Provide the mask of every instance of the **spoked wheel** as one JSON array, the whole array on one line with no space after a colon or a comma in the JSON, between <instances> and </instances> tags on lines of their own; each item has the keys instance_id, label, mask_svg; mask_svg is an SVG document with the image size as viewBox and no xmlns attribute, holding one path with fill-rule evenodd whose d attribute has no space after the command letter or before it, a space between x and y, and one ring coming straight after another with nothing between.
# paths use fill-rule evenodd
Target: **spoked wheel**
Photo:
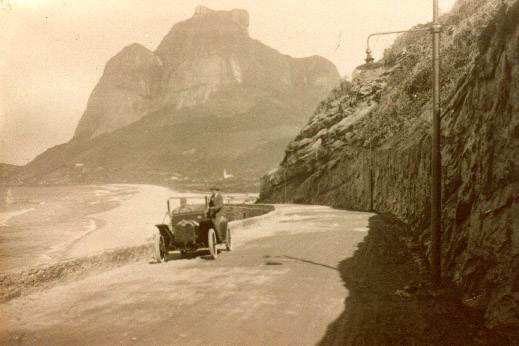
<instances>
[{"instance_id":1,"label":"spoked wheel","mask_svg":"<svg viewBox=\"0 0 519 346\"><path fill-rule=\"evenodd\" d=\"M225 243L226 249L228 251L232 251L232 234L231 229L232 228L228 227L227 232Z\"/></svg>"},{"instance_id":2,"label":"spoked wheel","mask_svg":"<svg viewBox=\"0 0 519 346\"><path fill-rule=\"evenodd\" d=\"M217 242L215 230L211 228L208 232L208 244L210 255L213 259L216 259L217 257Z\"/></svg>"},{"instance_id":3,"label":"spoked wheel","mask_svg":"<svg viewBox=\"0 0 519 346\"><path fill-rule=\"evenodd\" d=\"M180 253L181 257L184 258L188 256L188 251L186 250L181 250Z\"/></svg>"},{"instance_id":4,"label":"spoked wheel","mask_svg":"<svg viewBox=\"0 0 519 346\"><path fill-rule=\"evenodd\" d=\"M166 249L165 240L161 233L157 233L159 234L155 237L154 248L154 256L157 263L162 263L167 261L167 251Z\"/></svg>"}]
</instances>

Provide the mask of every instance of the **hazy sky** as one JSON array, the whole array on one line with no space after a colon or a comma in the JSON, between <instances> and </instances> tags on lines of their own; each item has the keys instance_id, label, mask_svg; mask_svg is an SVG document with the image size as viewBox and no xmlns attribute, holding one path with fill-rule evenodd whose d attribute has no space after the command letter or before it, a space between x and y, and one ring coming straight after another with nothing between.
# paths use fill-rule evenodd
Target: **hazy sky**
<instances>
[{"instance_id":1,"label":"hazy sky","mask_svg":"<svg viewBox=\"0 0 519 346\"><path fill-rule=\"evenodd\" d=\"M285 54L297 57L320 55L334 62L342 76L349 75L356 66L363 63L367 35L373 32L406 29L416 24L431 21L433 0L190 0L0 0L0 163L25 164L49 147L69 141L85 108L90 93L102 74L105 63L127 45L137 42L152 50L156 48L173 24L191 17L199 3L215 10L247 9L250 17L249 34L253 37ZM392 42L392 37L371 40L376 59L381 57L382 50ZM449 11L455 0L439 0L442 12Z\"/></svg>"}]
</instances>

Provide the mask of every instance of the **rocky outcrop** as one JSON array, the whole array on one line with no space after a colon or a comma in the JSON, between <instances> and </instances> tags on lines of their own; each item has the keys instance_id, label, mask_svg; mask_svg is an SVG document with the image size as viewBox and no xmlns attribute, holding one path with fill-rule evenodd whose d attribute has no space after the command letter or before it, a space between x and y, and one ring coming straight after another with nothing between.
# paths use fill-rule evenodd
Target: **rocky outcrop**
<instances>
[{"instance_id":1,"label":"rocky outcrop","mask_svg":"<svg viewBox=\"0 0 519 346\"><path fill-rule=\"evenodd\" d=\"M339 83L338 73L334 65L325 59L318 57L295 59L280 53L250 38L248 34L249 16L246 10L216 11L198 5L192 18L174 25L153 53L138 44L129 45L108 62L102 77L90 96L86 110L80 121L74 138L90 138L122 128L155 111L171 116L176 111L213 103L212 108L224 108L227 117L231 113L242 113L255 106L254 95L250 101L239 96L240 90L249 89L249 94L274 90L295 97L308 111L330 90ZM230 96L222 100L221 94ZM225 105L231 101L231 107Z\"/></svg>"},{"instance_id":2,"label":"rocky outcrop","mask_svg":"<svg viewBox=\"0 0 519 346\"><path fill-rule=\"evenodd\" d=\"M473 2L459 1L452 13L442 17L444 24L450 24L443 36L442 94L443 104L442 128L443 204L442 270L445 277L458 285L465 294L464 303L484 311L487 326L516 338L519 322L519 136L519 1L496 2L479 0ZM264 202L281 201L287 196L293 202L324 204L347 208L391 213L413 225L416 235L427 248L429 244L430 128L430 61L404 52L425 50L430 43L428 34L401 36L380 63L361 67L352 83L343 82L320 106L307 125L287 147L285 158L279 167L264 177L260 199Z\"/></svg>"},{"instance_id":3,"label":"rocky outcrop","mask_svg":"<svg viewBox=\"0 0 519 346\"><path fill-rule=\"evenodd\" d=\"M161 93L160 88L163 66L161 60L155 54L139 44L132 44L110 59L105 68L103 75L93 91L88 101L86 109L76 129L74 137L91 137L110 132L133 123L160 106L154 100Z\"/></svg>"}]
</instances>

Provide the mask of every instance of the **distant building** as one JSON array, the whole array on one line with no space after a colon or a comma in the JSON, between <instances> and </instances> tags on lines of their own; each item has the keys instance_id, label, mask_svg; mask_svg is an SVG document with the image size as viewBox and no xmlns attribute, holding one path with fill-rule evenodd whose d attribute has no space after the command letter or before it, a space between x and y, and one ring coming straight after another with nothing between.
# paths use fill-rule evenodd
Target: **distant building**
<instances>
[{"instance_id":1,"label":"distant building","mask_svg":"<svg viewBox=\"0 0 519 346\"><path fill-rule=\"evenodd\" d=\"M231 174L227 174L225 167L223 173L223 178L226 179L232 178L235 177Z\"/></svg>"}]
</instances>

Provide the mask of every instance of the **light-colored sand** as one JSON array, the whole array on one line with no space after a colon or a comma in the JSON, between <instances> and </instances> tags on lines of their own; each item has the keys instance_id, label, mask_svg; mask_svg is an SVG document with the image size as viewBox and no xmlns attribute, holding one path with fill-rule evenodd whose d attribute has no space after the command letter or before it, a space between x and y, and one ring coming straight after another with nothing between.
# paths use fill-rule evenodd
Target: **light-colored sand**
<instances>
[{"instance_id":1,"label":"light-colored sand","mask_svg":"<svg viewBox=\"0 0 519 346\"><path fill-rule=\"evenodd\" d=\"M153 225L161 223L164 218L167 209L166 202L167 198L173 196L181 196L183 194L164 187L149 185L129 185L133 188L136 188L140 191L128 199L121 201L121 205L106 212L90 215L89 218L97 221L104 226L89 233L72 244L65 254L64 258L69 258L85 256L120 247L142 245L152 237L156 229ZM101 189L98 194L103 194Z\"/></svg>"},{"instance_id":2,"label":"light-colored sand","mask_svg":"<svg viewBox=\"0 0 519 346\"><path fill-rule=\"evenodd\" d=\"M157 231L155 225L164 222L167 208L166 200L170 197L200 197L200 200L195 200L196 203L204 203L204 194L187 192L187 193L178 192L165 187L150 185L126 185L131 188L139 191L128 199L118 201L121 205L106 212L90 215L91 224L102 224L103 226L90 232L73 243L66 251L63 259L79 257L98 253L115 248L141 245L150 241ZM100 188L95 194L102 196L108 192ZM242 196L242 194L225 194L229 198L233 197L237 200L237 196ZM178 200L171 201L173 209Z\"/></svg>"},{"instance_id":3,"label":"light-colored sand","mask_svg":"<svg viewBox=\"0 0 519 346\"><path fill-rule=\"evenodd\" d=\"M30 211L34 210L34 208L27 208L27 209L12 211L8 212L4 212L0 213L0 226L8 226L8 222L11 218L22 215Z\"/></svg>"}]
</instances>

